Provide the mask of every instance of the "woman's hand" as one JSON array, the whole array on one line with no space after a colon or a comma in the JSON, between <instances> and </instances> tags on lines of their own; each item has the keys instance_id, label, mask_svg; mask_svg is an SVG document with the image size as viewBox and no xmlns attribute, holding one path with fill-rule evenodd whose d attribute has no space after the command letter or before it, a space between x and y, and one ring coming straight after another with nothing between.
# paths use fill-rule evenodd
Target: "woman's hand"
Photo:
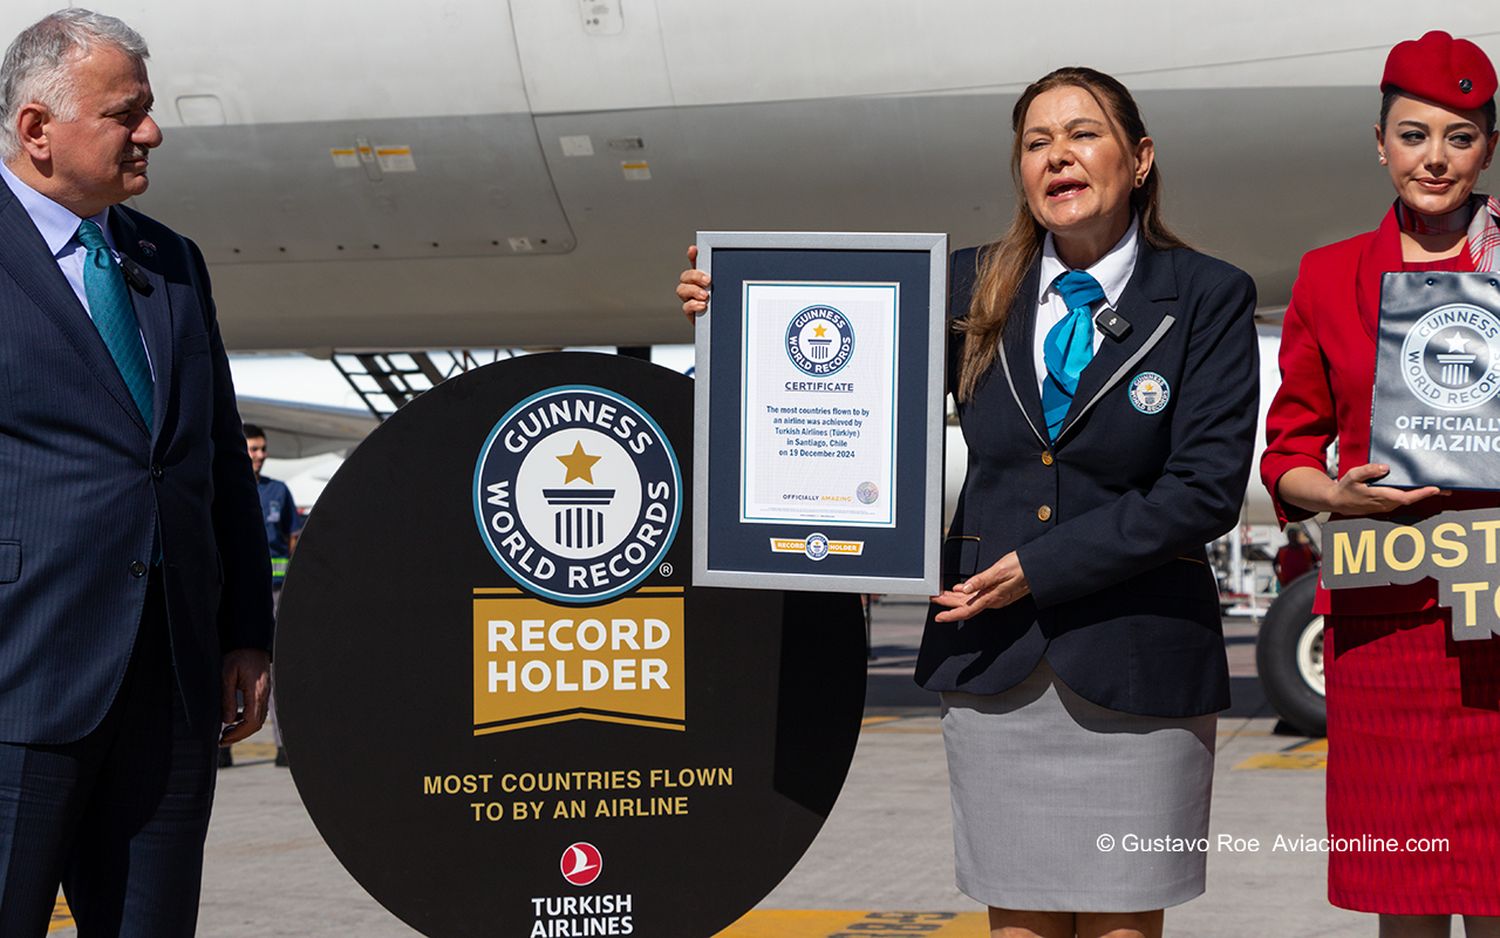
<instances>
[{"instance_id":1,"label":"woman's hand","mask_svg":"<svg viewBox=\"0 0 1500 938\"><path fill-rule=\"evenodd\" d=\"M1011 551L989 568L935 597L931 601L946 608L935 616L935 622L949 622L967 620L984 609L998 609L1010 605L1029 594L1029 586L1016 552Z\"/></svg>"},{"instance_id":2,"label":"woman's hand","mask_svg":"<svg viewBox=\"0 0 1500 938\"><path fill-rule=\"evenodd\" d=\"M1331 510L1346 516L1361 516L1387 513L1441 493L1438 487L1432 486L1411 490L1406 490L1385 486L1372 486L1368 484L1389 474L1390 466L1382 464L1367 464L1350 469L1335 483L1331 496Z\"/></svg>"},{"instance_id":3,"label":"woman's hand","mask_svg":"<svg viewBox=\"0 0 1500 938\"><path fill-rule=\"evenodd\" d=\"M689 246L686 253L691 266L681 273L676 291L678 298L683 302L683 312L690 322L696 322L696 316L706 311L708 304L710 284L709 275L696 269L696 259L699 251L696 246Z\"/></svg>"},{"instance_id":4,"label":"woman's hand","mask_svg":"<svg viewBox=\"0 0 1500 938\"><path fill-rule=\"evenodd\" d=\"M1435 486L1406 490L1385 486L1372 486L1368 483L1386 476L1391 468L1383 464L1366 464L1350 469L1336 482L1312 467L1297 467L1285 473L1278 484L1279 493L1283 499L1308 510L1318 512L1327 511L1348 517L1360 517L1388 513L1414 504L1434 495L1449 494Z\"/></svg>"}]
</instances>

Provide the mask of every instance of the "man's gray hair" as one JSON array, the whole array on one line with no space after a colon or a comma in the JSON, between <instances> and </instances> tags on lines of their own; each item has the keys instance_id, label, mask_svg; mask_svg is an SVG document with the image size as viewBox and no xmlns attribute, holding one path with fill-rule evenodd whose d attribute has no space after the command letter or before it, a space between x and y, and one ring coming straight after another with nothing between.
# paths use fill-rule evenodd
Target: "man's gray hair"
<instances>
[{"instance_id":1,"label":"man's gray hair","mask_svg":"<svg viewBox=\"0 0 1500 938\"><path fill-rule=\"evenodd\" d=\"M140 63L150 56L146 43L139 34L117 18L83 9L71 8L52 13L20 33L8 48L0 67L0 159L9 160L20 154L21 144L15 123L20 111L28 103L41 103L61 120L74 120L77 116L72 66L77 59L87 56L94 46L112 46Z\"/></svg>"}]
</instances>

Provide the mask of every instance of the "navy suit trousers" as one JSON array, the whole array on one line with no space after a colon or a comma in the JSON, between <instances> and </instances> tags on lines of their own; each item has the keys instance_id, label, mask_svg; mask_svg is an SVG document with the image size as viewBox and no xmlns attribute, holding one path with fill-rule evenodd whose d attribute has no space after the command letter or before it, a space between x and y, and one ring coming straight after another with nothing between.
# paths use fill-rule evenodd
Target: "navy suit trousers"
<instances>
[{"instance_id":1,"label":"navy suit trousers","mask_svg":"<svg viewBox=\"0 0 1500 938\"><path fill-rule=\"evenodd\" d=\"M195 933L203 852L216 776L217 725L189 724L172 667L160 572L153 571L138 636L124 680L100 725L77 742L60 745L0 744L0 935L17 938L45 935L60 883L83 938L177 938Z\"/></svg>"}]
</instances>

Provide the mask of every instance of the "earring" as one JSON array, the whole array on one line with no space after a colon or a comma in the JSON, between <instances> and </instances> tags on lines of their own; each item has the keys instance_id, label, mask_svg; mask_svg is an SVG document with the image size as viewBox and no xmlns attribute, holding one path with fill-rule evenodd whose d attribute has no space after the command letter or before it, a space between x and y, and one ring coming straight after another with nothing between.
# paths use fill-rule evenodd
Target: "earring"
<instances>
[{"instance_id":1,"label":"earring","mask_svg":"<svg viewBox=\"0 0 1500 938\"><path fill-rule=\"evenodd\" d=\"M1145 181L1146 176L1141 176L1135 178L1134 184L1137 189L1143 186Z\"/></svg>"},{"instance_id":2,"label":"earring","mask_svg":"<svg viewBox=\"0 0 1500 938\"><path fill-rule=\"evenodd\" d=\"M1380 165L1387 165L1387 157L1383 154L1378 156L1378 161Z\"/></svg>"}]
</instances>

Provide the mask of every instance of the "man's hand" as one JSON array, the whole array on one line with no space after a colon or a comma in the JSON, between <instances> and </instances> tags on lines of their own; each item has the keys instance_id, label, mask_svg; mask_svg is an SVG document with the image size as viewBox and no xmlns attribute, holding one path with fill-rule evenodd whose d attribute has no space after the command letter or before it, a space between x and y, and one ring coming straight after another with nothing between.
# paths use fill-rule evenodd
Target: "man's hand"
<instances>
[{"instance_id":1,"label":"man's hand","mask_svg":"<svg viewBox=\"0 0 1500 938\"><path fill-rule=\"evenodd\" d=\"M238 649L224 654L222 676L221 720L226 726L220 741L220 746L228 746L247 738L260 729L266 719L270 692L270 657L265 651L257 649ZM244 701L243 719L239 717L237 696Z\"/></svg>"},{"instance_id":2,"label":"man's hand","mask_svg":"<svg viewBox=\"0 0 1500 938\"><path fill-rule=\"evenodd\" d=\"M935 616L935 621L946 622L967 620L985 608L1004 608L1029 594L1029 585L1016 553L1012 551L1004 556L991 567L949 590L932 598L932 602L947 608Z\"/></svg>"}]
</instances>

